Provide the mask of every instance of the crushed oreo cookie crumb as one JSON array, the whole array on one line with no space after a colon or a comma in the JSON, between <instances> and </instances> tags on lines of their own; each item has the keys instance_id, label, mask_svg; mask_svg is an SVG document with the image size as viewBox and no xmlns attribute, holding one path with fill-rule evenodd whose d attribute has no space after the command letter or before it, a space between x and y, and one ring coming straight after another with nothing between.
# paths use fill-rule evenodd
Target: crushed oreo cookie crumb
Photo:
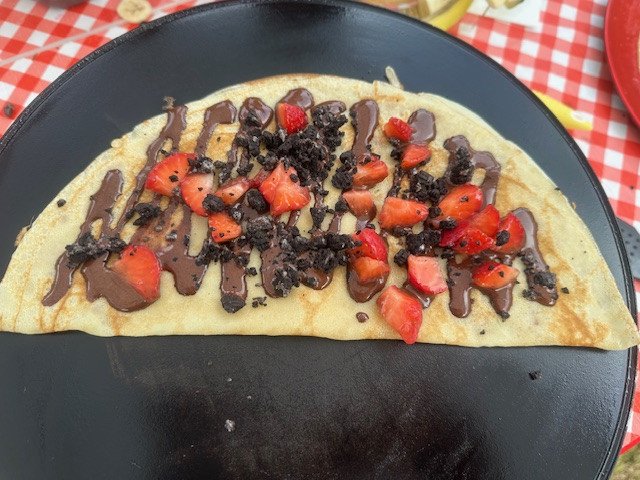
<instances>
[{"instance_id":1,"label":"crushed oreo cookie crumb","mask_svg":"<svg viewBox=\"0 0 640 480\"><path fill-rule=\"evenodd\" d=\"M66 200L64 199L59 199L56 203L57 207L61 208L62 207L66 204Z\"/></svg>"},{"instance_id":2,"label":"crushed oreo cookie crumb","mask_svg":"<svg viewBox=\"0 0 640 480\"><path fill-rule=\"evenodd\" d=\"M201 156L188 160L191 173L202 173L209 174L214 171L214 165L213 160L205 156Z\"/></svg>"},{"instance_id":3,"label":"crushed oreo cookie crumb","mask_svg":"<svg viewBox=\"0 0 640 480\"><path fill-rule=\"evenodd\" d=\"M327 213L327 207L323 205L324 206L318 207L310 207L310 213L312 218L313 226L316 228L321 228L321 226Z\"/></svg>"},{"instance_id":4,"label":"crushed oreo cookie crumb","mask_svg":"<svg viewBox=\"0 0 640 480\"><path fill-rule=\"evenodd\" d=\"M151 203L137 203L134 207L127 215L130 219L135 212L140 216L133 223L133 225L138 226L143 226L149 224L151 220L159 216L161 212L161 208L158 206Z\"/></svg>"},{"instance_id":5,"label":"crushed oreo cookie crumb","mask_svg":"<svg viewBox=\"0 0 640 480\"><path fill-rule=\"evenodd\" d=\"M541 371L533 371L528 373L529 376L532 381L537 380L542 377Z\"/></svg>"},{"instance_id":6,"label":"crushed oreo cookie crumb","mask_svg":"<svg viewBox=\"0 0 640 480\"><path fill-rule=\"evenodd\" d=\"M537 272L533 275L533 280L534 284L543 286L547 288L551 289L555 288L556 284L556 275L549 271L541 271Z\"/></svg>"},{"instance_id":7,"label":"crushed oreo cookie crumb","mask_svg":"<svg viewBox=\"0 0 640 480\"><path fill-rule=\"evenodd\" d=\"M65 247L69 258L68 266L74 268L86 261L90 259L96 258L106 253L119 253L126 247L126 243L117 236L111 237L102 236L97 240L89 231L79 237L76 242Z\"/></svg>"},{"instance_id":8,"label":"crushed oreo cookie crumb","mask_svg":"<svg viewBox=\"0 0 640 480\"><path fill-rule=\"evenodd\" d=\"M179 181L179 177L177 175L173 174L168 177L171 182L175 183Z\"/></svg>"},{"instance_id":9,"label":"crushed oreo cookie crumb","mask_svg":"<svg viewBox=\"0 0 640 480\"><path fill-rule=\"evenodd\" d=\"M442 230L450 230L456 227L457 223L455 219L447 219L440 221L439 225Z\"/></svg>"},{"instance_id":10,"label":"crushed oreo cookie crumb","mask_svg":"<svg viewBox=\"0 0 640 480\"><path fill-rule=\"evenodd\" d=\"M394 256L394 262L399 266L404 266L407 264L408 258L410 254L409 253L406 249L400 249Z\"/></svg>"},{"instance_id":11,"label":"crushed oreo cookie crumb","mask_svg":"<svg viewBox=\"0 0 640 480\"><path fill-rule=\"evenodd\" d=\"M569 294L570 292L568 288L566 287L562 287L561 290L564 294Z\"/></svg>"},{"instance_id":12,"label":"crushed oreo cookie crumb","mask_svg":"<svg viewBox=\"0 0 640 480\"><path fill-rule=\"evenodd\" d=\"M203 207L206 212L213 213L221 212L225 210L226 206L223 200L219 197L215 195L211 194L207 194L202 203Z\"/></svg>"},{"instance_id":13,"label":"crushed oreo cookie crumb","mask_svg":"<svg viewBox=\"0 0 640 480\"><path fill-rule=\"evenodd\" d=\"M503 321L509 318L510 316L511 315L507 312L505 311L502 311L498 312L498 314L502 319Z\"/></svg>"},{"instance_id":14,"label":"crushed oreo cookie crumb","mask_svg":"<svg viewBox=\"0 0 640 480\"><path fill-rule=\"evenodd\" d=\"M267 302L267 297L254 297L252 300L252 307L255 308L259 307L260 306L267 306L266 300Z\"/></svg>"},{"instance_id":15,"label":"crushed oreo cookie crumb","mask_svg":"<svg viewBox=\"0 0 640 480\"><path fill-rule=\"evenodd\" d=\"M234 313L238 311L245 306L245 301L240 297L236 295L232 294L223 294L221 298L221 302L224 309L226 311L229 313Z\"/></svg>"},{"instance_id":16,"label":"crushed oreo cookie crumb","mask_svg":"<svg viewBox=\"0 0 640 480\"><path fill-rule=\"evenodd\" d=\"M449 158L448 174L450 182L455 185L460 185L469 182L473 176L474 168L471 158L471 154L468 149L460 146L454 150L456 151L450 151Z\"/></svg>"},{"instance_id":17,"label":"crushed oreo cookie crumb","mask_svg":"<svg viewBox=\"0 0 640 480\"><path fill-rule=\"evenodd\" d=\"M170 242L173 242L177 240L177 231L175 230L170 231L165 237L166 240Z\"/></svg>"},{"instance_id":18,"label":"crushed oreo cookie crumb","mask_svg":"<svg viewBox=\"0 0 640 480\"><path fill-rule=\"evenodd\" d=\"M500 246L504 245L509 241L510 237L510 233L506 230L502 230L497 233L496 238L495 244L496 246Z\"/></svg>"}]
</instances>

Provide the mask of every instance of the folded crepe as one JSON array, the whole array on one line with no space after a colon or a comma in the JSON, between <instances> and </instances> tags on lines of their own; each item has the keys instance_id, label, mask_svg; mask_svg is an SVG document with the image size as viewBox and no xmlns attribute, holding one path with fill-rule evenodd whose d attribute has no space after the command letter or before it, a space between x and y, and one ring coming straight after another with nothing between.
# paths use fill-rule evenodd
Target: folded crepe
<instances>
[{"instance_id":1,"label":"folded crepe","mask_svg":"<svg viewBox=\"0 0 640 480\"><path fill-rule=\"evenodd\" d=\"M280 226L267 214L274 230L296 223L300 235L326 243L328 230L337 230L335 216L342 216L338 233L351 234L368 223L342 211L340 172L342 152L351 152L361 165L379 159L388 166L388 176L368 188L380 213L388 193L401 199L413 188L411 176L426 170L426 183L439 178L451 179L475 153L476 168L469 183L484 185L493 174L498 189L483 188L485 204L493 203L502 216L515 209L522 223L535 219L527 241L536 241L543 258L541 272L531 272L531 259L522 254L506 262L521 272L511 285L514 304L498 312L495 298L480 288L470 288L466 318L451 298L456 264L462 256L446 248L423 246L448 274L448 291L428 297L417 335L417 342L470 346L514 346L557 345L623 349L639 344L637 328L587 227L563 195L524 150L503 138L475 113L438 95L409 93L383 82L370 83L326 75L286 75L257 80L224 89L185 106L167 105L167 111L136 126L133 131L116 140L54 198L20 239L0 287L0 330L30 334L74 330L102 336L193 335L229 334L317 336L340 340L400 339L399 328L382 315L376 299L385 282L367 293L368 301L356 302L344 264L354 260L344 244L328 255L338 257L328 272L310 269L311 275L300 274L309 286L282 283L296 255L280 262L278 272L265 272L276 258L254 247L259 241L211 242L212 229L206 218L192 213L177 196L163 195L141 188L150 169L173 151L198 153L190 158L192 169L197 158L217 160L215 173L229 184L238 173L226 168L227 161L254 180L262 162L272 161L259 137L256 151L255 129L265 126L267 141L282 142L287 129L271 120L271 109L284 102L309 111L312 105L324 107L313 117L322 133L323 117L335 121L345 107L356 123L342 120L334 159L324 146L324 160L334 164L326 180L315 185L314 198L298 214L283 213ZM154 249L163 267L157 299L128 309L124 298L131 289L111 268L124 244L134 241ZM415 141L429 148L431 157L402 178L398 159L401 142L388 140L382 130L390 118L409 119ZM407 269L393 261L400 251L400 264L407 258L407 229L397 228L384 235L388 249L386 286L400 287L403 293L424 300L407 279ZM85 244L104 235L111 239L91 244L100 254L82 250L87 259L69 260L83 233ZM479 160L493 157L499 166L499 178ZM413 227L412 241L420 240L421 223ZM438 220L438 210L432 208L425 224ZM247 215L241 220L235 217L247 236ZM530 277L543 273L538 286ZM245 171L249 164L256 164L250 174ZM380 231L377 217L370 222Z\"/></svg>"}]
</instances>

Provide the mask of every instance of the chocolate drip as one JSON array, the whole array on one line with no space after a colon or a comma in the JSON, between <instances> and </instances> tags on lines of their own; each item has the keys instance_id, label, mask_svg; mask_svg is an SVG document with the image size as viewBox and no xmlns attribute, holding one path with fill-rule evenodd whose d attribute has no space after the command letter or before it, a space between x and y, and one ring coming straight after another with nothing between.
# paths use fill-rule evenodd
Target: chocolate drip
<instances>
[{"instance_id":1,"label":"chocolate drip","mask_svg":"<svg viewBox=\"0 0 640 480\"><path fill-rule=\"evenodd\" d=\"M251 248L247 245L241 247L236 239L229 245L236 258L221 262L221 278L220 289L223 308L230 313L234 313L246 305L247 292L246 279L246 266L238 262L238 256L248 256ZM262 130L272 121L274 111L259 98L249 97L243 103L239 112L240 128L235 138L231 149L228 154L228 162L236 164L238 147L235 140L254 125L255 121ZM259 214L247 205L242 205L243 216L247 219L254 218ZM249 159L248 152L242 151L240 161L241 168Z\"/></svg>"},{"instance_id":2,"label":"chocolate drip","mask_svg":"<svg viewBox=\"0 0 640 480\"><path fill-rule=\"evenodd\" d=\"M133 191L127 200L125 207L116 227L115 231L121 231L128 220L127 214L134 206L138 201L143 191L147 176L149 172L155 164L160 151L167 140L171 141L173 151L177 151L182 136L182 132L186 127L186 119L187 107L182 105L174 106L171 104L166 110L167 114L167 121L165 126L156 140L150 144L147 150L147 160L143 168L136 177L136 184ZM170 98L170 103L174 100Z\"/></svg>"},{"instance_id":3,"label":"chocolate drip","mask_svg":"<svg viewBox=\"0 0 640 480\"><path fill-rule=\"evenodd\" d=\"M357 162L363 161L365 157L370 155L370 146L373 135L378 124L379 114L379 109L377 103L371 99L365 99L356 103L351 107L350 111L355 129L355 136L351 152L352 152Z\"/></svg>"},{"instance_id":4,"label":"chocolate drip","mask_svg":"<svg viewBox=\"0 0 640 480\"><path fill-rule=\"evenodd\" d=\"M434 295L429 295L425 293L420 291L414 287L408 282L404 282L403 289L417 298L420 302L424 310L428 308L435 297Z\"/></svg>"},{"instance_id":5,"label":"chocolate drip","mask_svg":"<svg viewBox=\"0 0 640 480\"><path fill-rule=\"evenodd\" d=\"M113 219L112 209L121 193L123 184L123 176L119 170L109 170L105 176L99 189L91 198L91 202L85 220L81 226L78 238L91 231L91 225L98 220L102 220L102 234L111 236L114 232L110 225ZM71 286L73 274L78 266L70 263L69 253L66 249L56 262L54 279L49 291L42 300L43 306L51 306L58 302L68 291Z\"/></svg>"},{"instance_id":6,"label":"chocolate drip","mask_svg":"<svg viewBox=\"0 0 640 480\"><path fill-rule=\"evenodd\" d=\"M363 303L371 299L372 297L383 289L387 279L387 276L380 277L371 282L365 283L360 282L356 273L351 267L351 264L347 264L347 285L348 291L352 299L359 303Z\"/></svg>"},{"instance_id":7,"label":"chocolate drip","mask_svg":"<svg viewBox=\"0 0 640 480\"><path fill-rule=\"evenodd\" d=\"M513 211L514 215L519 219L525 231L525 243L520 253L525 264L525 273L529 289L529 293L526 297L539 303L546 306L553 306L556 302L558 295L554 277L554 284L553 289L536 282L536 275L543 274L551 275L548 266L544 260L538 246L537 233L537 224L532 214L528 209L523 208L519 208Z\"/></svg>"},{"instance_id":8,"label":"chocolate drip","mask_svg":"<svg viewBox=\"0 0 640 480\"><path fill-rule=\"evenodd\" d=\"M106 267L107 254L105 256L87 261L83 266L81 271L86 281L86 291L87 299L92 302L103 296L111 306L119 311L130 312L144 308L154 302L146 300L135 288L128 283L117 273Z\"/></svg>"},{"instance_id":9,"label":"chocolate drip","mask_svg":"<svg viewBox=\"0 0 640 480\"><path fill-rule=\"evenodd\" d=\"M447 261L448 284L450 297L449 308L452 314L459 318L464 318L468 316L471 310L470 296L472 272L466 265L461 264L457 264L453 258Z\"/></svg>"},{"instance_id":10,"label":"chocolate drip","mask_svg":"<svg viewBox=\"0 0 640 480\"><path fill-rule=\"evenodd\" d=\"M510 309L512 304L514 283L510 283L498 289L483 289L479 288L480 291L488 297L492 306L496 312L502 316L503 315L507 314ZM504 318L509 316L506 315Z\"/></svg>"},{"instance_id":11,"label":"chocolate drip","mask_svg":"<svg viewBox=\"0 0 640 480\"><path fill-rule=\"evenodd\" d=\"M198 156L206 155L207 147L210 139L216 127L220 124L230 124L234 122L236 117L236 108L230 101L225 100L207 108L204 115L203 126L196 143L195 152Z\"/></svg>"},{"instance_id":12,"label":"chocolate drip","mask_svg":"<svg viewBox=\"0 0 640 480\"><path fill-rule=\"evenodd\" d=\"M310 91L304 88L299 88L290 90L278 103L285 103L297 106L305 110L310 108L314 105L314 101L313 96Z\"/></svg>"},{"instance_id":13,"label":"chocolate drip","mask_svg":"<svg viewBox=\"0 0 640 480\"><path fill-rule=\"evenodd\" d=\"M261 265L260 269L262 281L262 285L267 295L274 298L282 297L282 292L278 291L275 286L276 276L276 272L283 266L282 255L282 249L279 244L279 239L277 236L277 229L275 223L272 221L272 227L271 238L269 246L266 250L262 251L260 255L261 259Z\"/></svg>"},{"instance_id":14,"label":"chocolate drip","mask_svg":"<svg viewBox=\"0 0 640 480\"><path fill-rule=\"evenodd\" d=\"M452 166L455 164L457 152L468 152L470 161L473 167L478 167L485 170L485 177L480 187L483 193L483 207L494 203L498 181L500 176L501 167L490 152L476 152L470 145L469 141L463 135L460 135L449 138L444 142L444 146L449 152L449 164L445 176L447 182L451 185L457 185L459 182L452 181Z\"/></svg>"},{"instance_id":15,"label":"chocolate drip","mask_svg":"<svg viewBox=\"0 0 640 480\"><path fill-rule=\"evenodd\" d=\"M432 141L436 135L435 117L433 113L423 109L419 109L414 111L409 118L408 123L412 128L413 132L410 143L415 144L425 145Z\"/></svg>"},{"instance_id":16,"label":"chocolate drip","mask_svg":"<svg viewBox=\"0 0 640 480\"><path fill-rule=\"evenodd\" d=\"M273 117L273 110L268 106L259 98L253 97L248 97L243 103L239 112L239 120L242 126L246 126L246 120L252 114L260 124L261 128L265 128L271 121Z\"/></svg>"},{"instance_id":17,"label":"chocolate drip","mask_svg":"<svg viewBox=\"0 0 640 480\"><path fill-rule=\"evenodd\" d=\"M312 111L315 111L316 109L323 108L327 110L336 117L346 110L346 106L344 102L339 101L335 100L331 100L329 101L323 102L313 107Z\"/></svg>"}]
</instances>

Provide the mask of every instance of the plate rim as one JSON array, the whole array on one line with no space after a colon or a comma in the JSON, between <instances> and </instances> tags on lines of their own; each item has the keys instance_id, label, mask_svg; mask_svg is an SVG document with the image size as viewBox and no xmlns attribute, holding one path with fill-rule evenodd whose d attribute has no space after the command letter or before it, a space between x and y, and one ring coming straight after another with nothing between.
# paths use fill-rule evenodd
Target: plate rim
<instances>
[{"instance_id":1,"label":"plate rim","mask_svg":"<svg viewBox=\"0 0 640 480\"><path fill-rule=\"evenodd\" d=\"M185 9L142 24L97 48L81 59L66 70L39 94L24 109L0 138L0 157L41 106L62 86L85 67L105 54L141 35L161 27L165 24L207 11L222 8L232 8L239 5L274 4L308 4L356 9L370 10L381 15L387 15L424 29L450 42L483 62L504 77L530 100L545 116L573 153L587 176L603 210L613 234L616 250L621 261L624 286L623 298L637 324L636 301L630 267L616 217L601 184L577 143L543 102L527 87L510 72L486 54L460 39L448 33L421 21L390 10L353 0L222 0ZM624 394L614 431L613 437L596 478L606 478L612 471L625 434L635 387L638 348L634 347L628 350Z\"/></svg>"}]
</instances>

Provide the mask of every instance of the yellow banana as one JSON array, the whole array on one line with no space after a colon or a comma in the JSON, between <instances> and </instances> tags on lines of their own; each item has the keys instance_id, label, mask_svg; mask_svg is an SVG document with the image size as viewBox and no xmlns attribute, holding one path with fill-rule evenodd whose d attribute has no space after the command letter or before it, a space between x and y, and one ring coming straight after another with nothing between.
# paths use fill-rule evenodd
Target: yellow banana
<instances>
[{"instance_id":1,"label":"yellow banana","mask_svg":"<svg viewBox=\"0 0 640 480\"><path fill-rule=\"evenodd\" d=\"M428 23L436 27L446 31L458 23L470 7L472 0L459 0L442 13L428 20Z\"/></svg>"},{"instance_id":2,"label":"yellow banana","mask_svg":"<svg viewBox=\"0 0 640 480\"><path fill-rule=\"evenodd\" d=\"M592 123L584 118L583 114L575 111L563 103L543 93L533 90L532 90L535 95L550 109L564 127L568 129L581 130L586 130L588 131L593 129Z\"/></svg>"}]
</instances>

